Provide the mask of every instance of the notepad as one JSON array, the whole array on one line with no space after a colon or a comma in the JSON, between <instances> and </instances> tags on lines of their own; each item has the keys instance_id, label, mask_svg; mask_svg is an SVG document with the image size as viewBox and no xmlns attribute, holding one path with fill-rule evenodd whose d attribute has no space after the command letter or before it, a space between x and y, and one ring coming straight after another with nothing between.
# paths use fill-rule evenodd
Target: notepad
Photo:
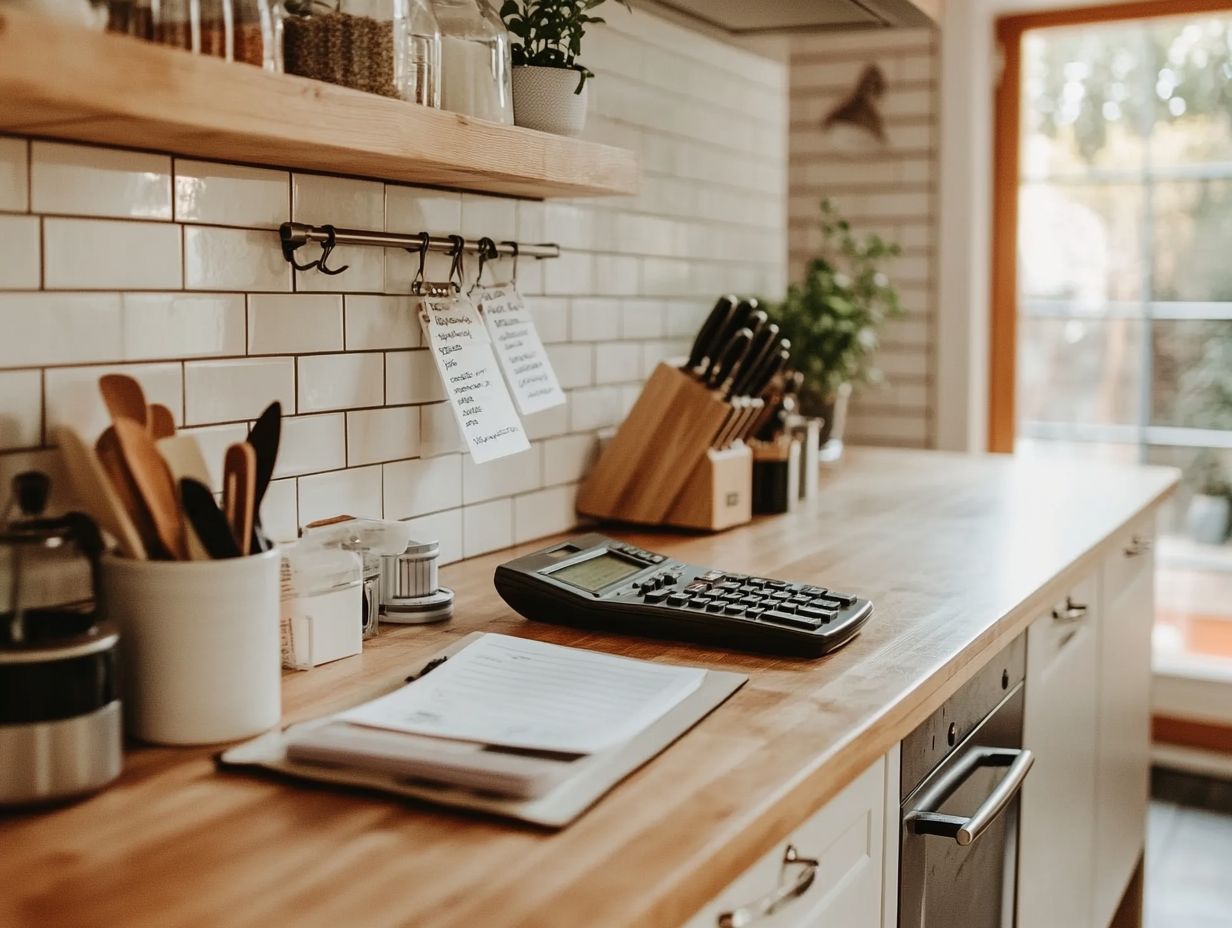
<instances>
[{"instance_id":1,"label":"notepad","mask_svg":"<svg viewBox=\"0 0 1232 928\"><path fill-rule=\"evenodd\" d=\"M486 634L419 680L388 695L339 714L337 718L350 724L509 748L575 754L592 754L629 740L666 714L701 686L705 670L652 663L497 634Z\"/></svg>"}]
</instances>

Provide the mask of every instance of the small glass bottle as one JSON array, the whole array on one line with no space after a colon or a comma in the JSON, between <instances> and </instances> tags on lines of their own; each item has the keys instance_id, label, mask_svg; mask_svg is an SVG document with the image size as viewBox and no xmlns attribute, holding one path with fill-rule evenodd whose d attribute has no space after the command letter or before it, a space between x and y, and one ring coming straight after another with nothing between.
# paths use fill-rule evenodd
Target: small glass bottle
<instances>
[{"instance_id":1,"label":"small glass bottle","mask_svg":"<svg viewBox=\"0 0 1232 928\"><path fill-rule=\"evenodd\" d=\"M503 124L513 124L509 36L500 20L482 0L431 0L441 31L441 104L444 109Z\"/></svg>"},{"instance_id":2,"label":"small glass bottle","mask_svg":"<svg viewBox=\"0 0 1232 928\"><path fill-rule=\"evenodd\" d=\"M408 0L406 53L403 58L404 70L400 83L403 99L431 107L441 107L441 33L429 0Z\"/></svg>"}]
</instances>

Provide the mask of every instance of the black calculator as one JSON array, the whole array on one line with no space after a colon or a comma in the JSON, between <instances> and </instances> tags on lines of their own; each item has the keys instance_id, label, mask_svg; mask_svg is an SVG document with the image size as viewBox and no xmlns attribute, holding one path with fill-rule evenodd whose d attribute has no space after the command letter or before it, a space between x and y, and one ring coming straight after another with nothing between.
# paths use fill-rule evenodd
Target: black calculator
<instances>
[{"instance_id":1,"label":"black calculator","mask_svg":"<svg viewBox=\"0 0 1232 928\"><path fill-rule=\"evenodd\" d=\"M699 642L751 650L819 656L844 645L854 637L873 614L869 600L823 587L686 564L598 534L585 534L500 565L495 572L495 588L509 606L528 619L585 628Z\"/></svg>"}]
</instances>

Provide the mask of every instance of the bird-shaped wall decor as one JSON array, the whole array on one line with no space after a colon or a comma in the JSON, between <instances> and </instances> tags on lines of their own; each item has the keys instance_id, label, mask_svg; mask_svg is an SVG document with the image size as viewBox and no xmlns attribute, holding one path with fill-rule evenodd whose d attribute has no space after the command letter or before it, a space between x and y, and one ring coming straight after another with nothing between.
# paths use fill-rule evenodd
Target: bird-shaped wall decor
<instances>
[{"instance_id":1,"label":"bird-shaped wall decor","mask_svg":"<svg viewBox=\"0 0 1232 928\"><path fill-rule=\"evenodd\" d=\"M823 130L828 131L841 124L850 124L868 132L884 143L886 140L882 116L878 110L878 102L886 91L886 79L880 68L875 64L870 64L865 67L854 90L848 98L829 113L822 121Z\"/></svg>"}]
</instances>

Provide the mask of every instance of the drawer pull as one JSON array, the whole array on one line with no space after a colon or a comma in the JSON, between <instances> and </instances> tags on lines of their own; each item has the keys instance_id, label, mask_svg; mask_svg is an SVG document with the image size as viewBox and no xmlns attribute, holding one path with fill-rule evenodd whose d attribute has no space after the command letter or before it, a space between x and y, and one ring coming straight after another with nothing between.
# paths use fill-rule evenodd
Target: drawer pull
<instances>
[{"instance_id":1,"label":"drawer pull","mask_svg":"<svg viewBox=\"0 0 1232 928\"><path fill-rule=\"evenodd\" d=\"M1089 608L1087 604L1076 604L1067 596L1066 604L1064 609L1054 609L1052 612L1053 619L1059 623L1072 623L1080 621L1086 616Z\"/></svg>"},{"instance_id":2,"label":"drawer pull","mask_svg":"<svg viewBox=\"0 0 1232 928\"><path fill-rule=\"evenodd\" d=\"M800 897L810 888L816 876L819 860L800 857L794 845L788 845L784 854L779 884L776 889L746 905L720 914L717 920L717 928L744 928L776 913L791 901Z\"/></svg>"},{"instance_id":3,"label":"drawer pull","mask_svg":"<svg viewBox=\"0 0 1232 928\"><path fill-rule=\"evenodd\" d=\"M1151 551L1153 546L1151 539L1135 535L1124 549L1124 554L1127 558L1131 558L1141 556Z\"/></svg>"}]
</instances>

